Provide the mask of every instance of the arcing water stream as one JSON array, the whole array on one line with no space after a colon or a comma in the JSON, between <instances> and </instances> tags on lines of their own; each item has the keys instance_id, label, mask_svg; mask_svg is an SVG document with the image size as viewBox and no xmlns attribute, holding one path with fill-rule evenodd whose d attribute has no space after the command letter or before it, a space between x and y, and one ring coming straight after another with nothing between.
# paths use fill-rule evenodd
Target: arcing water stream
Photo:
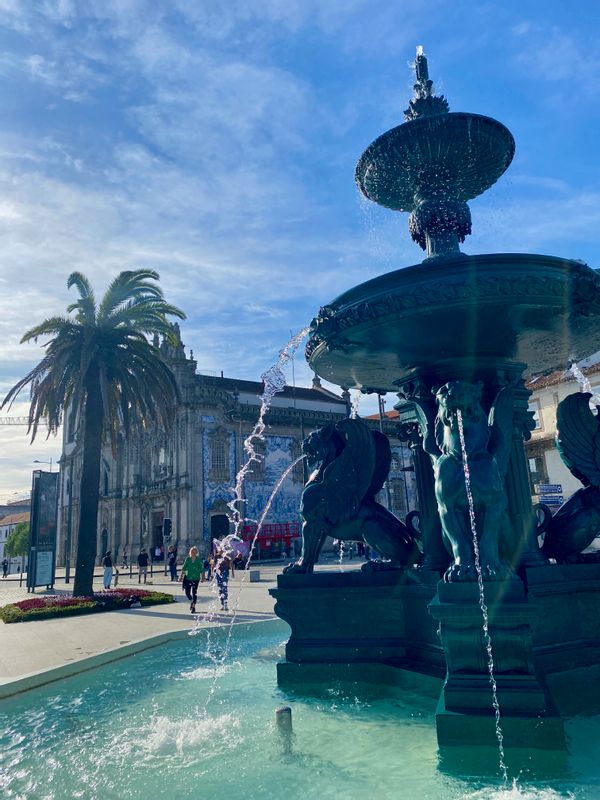
<instances>
[{"instance_id":1,"label":"arcing water stream","mask_svg":"<svg viewBox=\"0 0 600 800\"><path fill-rule=\"evenodd\" d=\"M479 593L479 602L483 619L483 634L487 657L487 663L492 695L492 703L495 715L495 730L498 743L500 770L502 774L504 787L508 786L508 773L505 758L500 710L497 693L497 685L494 673L494 666L491 637L489 630L489 619L487 606L485 600L484 586L473 498L471 490L470 472L466 448L463 422L461 410L457 409L456 413L461 446L462 460L465 479L465 485L468 503L470 524L473 542L475 564Z\"/></svg>"},{"instance_id":2,"label":"arcing water stream","mask_svg":"<svg viewBox=\"0 0 600 800\"><path fill-rule=\"evenodd\" d=\"M190 634L194 635L200 632L202 623L214 621L218 608L217 597L222 591L217 582L216 576L227 558L232 564L238 551L238 546L242 544L241 531L244 522L257 522L257 526L250 544L246 562L246 569L242 575L239 588L233 604L226 637L219 654L212 651L210 630L207 635L207 656L215 667L213 681L204 703L203 710L205 714L216 690L220 669L224 664L229 654L232 630L237 614L242 589L248 575L255 546L263 525L278 492L289 474L304 456L301 456L288 465L276 483L258 521L248 519L243 513L245 501L243 494L246 477L254 465L260 462L264 456L256 450L257 442L265 442L266 415L276 394L284 390L286 383L283 369L293 357L295 352L310 329L307 327L294 335L280 352L277 362L261 376L264 386L258 419L251 432L242 443L247 459L237 473L234 490L234 499L228 504L234 525L234 532L221 540L216 556L211 584L211 590L215 596L205 614L197 616L195 625Z\"/></svg>"}]
</instances>

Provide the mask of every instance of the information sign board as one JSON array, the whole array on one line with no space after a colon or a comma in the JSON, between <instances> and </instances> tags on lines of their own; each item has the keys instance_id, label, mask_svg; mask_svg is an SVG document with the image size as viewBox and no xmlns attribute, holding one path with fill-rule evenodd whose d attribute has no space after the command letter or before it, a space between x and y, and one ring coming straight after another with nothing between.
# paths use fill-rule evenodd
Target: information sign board
<instances>
[{"instance_id":1,"label":"information sign board","mask_svg":"<svg viewBox=\"0 0 600 800\"><path fill-rule=\"evenodd\" d=\"M562 484L539 484L535 486L537 494L561 494L563 490Z\"/></svg>"},{"instance_id":2,"label":"information sign board","mask_svg":"<svg viewBox=\"0 0 600 800\"><path fill-rule=\"evenodd\" d=\"M57 534L58 486L59 474L37 470L33 474L31 499L30 544L27 579L27 590L32 590L39 586L51 587L54 583L56 543Z\"/></svg>"}]
</instances>

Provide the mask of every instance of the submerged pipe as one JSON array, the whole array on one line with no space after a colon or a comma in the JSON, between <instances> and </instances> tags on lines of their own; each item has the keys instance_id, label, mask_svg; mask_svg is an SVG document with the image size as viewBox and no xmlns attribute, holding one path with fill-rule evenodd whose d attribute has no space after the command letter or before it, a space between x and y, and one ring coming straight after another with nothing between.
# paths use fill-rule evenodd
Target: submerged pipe
<instances>
[{"instance_id":1,"label":"submerged pipe","mask_svg":"<svg viewBox=\"0 0 600 800\"><path fill-rule=\"evenodd\" d=\"M292 737L293 733L292 722L292 709L288 706L281 706L275 710L275 723L283 745L284 753L291 753L292 745Z\"/></svg>"}]
</instances>

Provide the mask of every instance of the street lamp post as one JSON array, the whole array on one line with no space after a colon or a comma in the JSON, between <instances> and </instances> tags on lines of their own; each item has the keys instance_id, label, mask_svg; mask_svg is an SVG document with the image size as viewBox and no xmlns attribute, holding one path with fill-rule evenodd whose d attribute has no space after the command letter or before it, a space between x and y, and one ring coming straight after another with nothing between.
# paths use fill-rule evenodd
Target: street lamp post
<instances>
[{"instance_id":1,"label":"street lamp post","mask_svg":"<svg viewBox=\"0 0 600 800\"><path fill-rule=\"evenodd\" d=\"M49 461L39 460L34 460L33 463L40 464L49 464L50 466L50 472L52 472L53 458L52 460L52 456Z\"/></svg>"}]
</instances>

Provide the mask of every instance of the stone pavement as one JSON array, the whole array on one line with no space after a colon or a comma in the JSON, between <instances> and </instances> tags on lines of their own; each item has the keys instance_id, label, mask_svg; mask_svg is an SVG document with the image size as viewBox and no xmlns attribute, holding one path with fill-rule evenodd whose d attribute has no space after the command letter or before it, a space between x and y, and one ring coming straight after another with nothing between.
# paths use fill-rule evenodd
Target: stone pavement
<instances>
[{"instance_id":1,"label":"stone pavement","mask_svg":"<svg viewBox=\"0 0 600 800\"><path fill-rule=\"evenodd\" d=\"M196 621L202 627L228 624L234 618L236 624L256 622L273 618L274 601L268 593L284 564L260 565L260 582L250 584L248 572L238 570L229 583L229 613L219 611L220 604L209 583L200 583L198 592L197 617L190 615L188 602L179 584L156 572L148 580L145 588L172 593L177 601L172 604L6 625L0 621L0 698L91 668L174 638L185 637ZM12 580L0 580L0 605L27 598L27 591L11 575ZM131 579L121 571L118 587L139 587L136 575ZM59 577L53 593L71 593L71 588ZM341 569L337 562L327 562L317 570ZM94 583L95 590L102 591L102 582L99 572ZM344 569L358 569L359 561L344 563ZM46 593L37 588L36 595Z\"/></svg>"}]
</instances>

